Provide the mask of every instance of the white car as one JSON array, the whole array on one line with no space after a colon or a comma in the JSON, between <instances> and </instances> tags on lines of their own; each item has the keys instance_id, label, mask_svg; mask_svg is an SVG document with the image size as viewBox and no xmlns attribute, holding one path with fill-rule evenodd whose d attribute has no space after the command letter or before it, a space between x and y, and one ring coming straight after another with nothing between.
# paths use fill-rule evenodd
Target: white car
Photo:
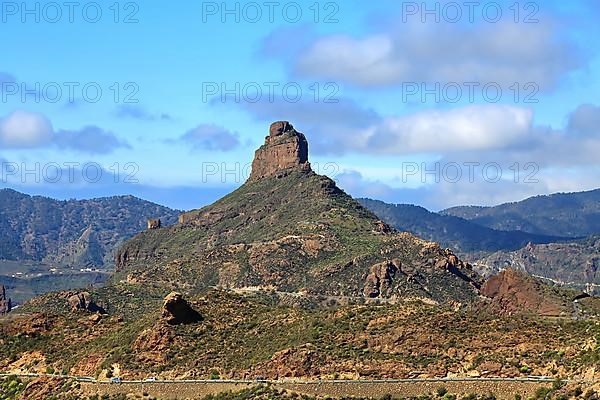
<instances>
[{"instance_id":1,"label":"white car","mask_svg":"<svg viewBox=\"0 0 600 400\"><path fill-rule=\"evenodd\" d=\"M152 376L153 377L149 377L144 380L146 382L156 382L157 380L157 378Z\"/></svg>"}]
</instances>

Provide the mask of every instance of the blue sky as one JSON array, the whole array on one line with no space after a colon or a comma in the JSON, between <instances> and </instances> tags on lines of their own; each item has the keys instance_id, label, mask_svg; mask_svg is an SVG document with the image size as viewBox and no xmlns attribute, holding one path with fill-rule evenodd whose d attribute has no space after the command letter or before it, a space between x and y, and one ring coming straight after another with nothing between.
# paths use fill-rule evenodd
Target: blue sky
<instances>
[{"instance_id":1,"label":"blue sky","mask_svg":"<svg viewBox=\"0 0 600 400\"><path fill-rule=\"evenodd\" d=\"M4 51L0 67L0 185L31 193L63 198L80 198L129 193L180 209L196 208L217 199L243 182L255 149L262 143L271 121L285 119L308 136L314 169L335 179L348 193L398 203L416 203L435 210L459 204L495 204L539 194L597 188L600 181L600 104L599 5L594 0L529 2L480 1L471 10L461 2L337 1L308 1L286 2L176 2L80 2L72 9L59 2L3 2L0 19Z\"/></svg>"}]
</instances>

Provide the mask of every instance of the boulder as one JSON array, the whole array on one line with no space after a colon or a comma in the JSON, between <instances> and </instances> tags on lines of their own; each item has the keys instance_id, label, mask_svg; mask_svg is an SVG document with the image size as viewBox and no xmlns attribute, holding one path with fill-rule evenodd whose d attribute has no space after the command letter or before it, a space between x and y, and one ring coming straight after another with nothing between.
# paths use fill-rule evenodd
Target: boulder
<instances>
[{"instance_id":1,"label":"boulder","mask_svg":"<svg viewBox=\"0 0 600 400\"><path fill-rule=\"evenodd\" d=\"M173 292L165 297L161 317L165 322L171 325L188 324L200 321L202 318L200 314L192 308L188 302L183 297L180 293Z\"/></svg>"},{"instance_id":2,"label":"boulder","mask_svg":"<svg viewBox=\"0 0 600 400\"><path fill-rule=\"evenodd\" d=\"M523 272L510 269L506 269L486 281L482 286L480 290L482 295L492 300L492 304L503 314L528 313L532 313L547 316L559 316L568 310L567 305L557 292L553 290L536 279Z\"/></svg>"},{"instance_id":3,"label":"boulder","mask_svg":"<svg viewBox=\"0 0 600 400\"><path fill-rule=\"evenodd\" d=\"M73 312L80 311L87 311L97 313L105 314L106 312L103 308L97 305L92 298L89 292L81 292L72 295L68 298L68 302Z\"/></svg>"}]
</instances>

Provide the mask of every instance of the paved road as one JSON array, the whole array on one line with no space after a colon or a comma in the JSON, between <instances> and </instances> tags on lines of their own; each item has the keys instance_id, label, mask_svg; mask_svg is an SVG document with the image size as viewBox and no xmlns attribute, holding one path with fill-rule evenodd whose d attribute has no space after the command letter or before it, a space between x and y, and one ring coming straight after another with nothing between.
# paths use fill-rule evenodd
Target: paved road
<instances>
[{"instance_id":1,"label":"paved road","mask_svg":"<svg viewBox=\"0 0 600 400\"><path fill-rule=\"evenodd\" d=\"M475 378L418 378L396 379L364 380L302 380L296 379L274 380L257 379L255 380L228 380L224 379L214 380L157 380L153 381L143 380L137 380L121 381L120 384L138 384L142 383L153 384L173 384L196 383L226 383L249 384L256 383L279 384L283 383L290 384L340 383L355 384L407 383L432 382L552 382L556 380L555 378L535 376L520 378L501 378L497 377ZM105 380L97 380L91 377L73 376L68 375L48 374L22 373L20 374L0 373L0 377L4 376L33 377L48 377L62 379L70 379L81 382L105 384L114 384L113 382ZM581 381L565 379L560 379L564 382L576 382L595 383L599 381Z\"/></svg>"}]
</instances>

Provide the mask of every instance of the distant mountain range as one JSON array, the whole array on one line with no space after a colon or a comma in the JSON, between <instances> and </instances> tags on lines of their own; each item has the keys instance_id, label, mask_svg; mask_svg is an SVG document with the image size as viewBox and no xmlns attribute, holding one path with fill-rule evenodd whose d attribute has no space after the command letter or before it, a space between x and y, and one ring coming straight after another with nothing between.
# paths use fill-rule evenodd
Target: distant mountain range
<instances>
[{"instance_id":1,"label":"distant mountain range","mask_svg":"<svg viewBox=\"0 0 600 400\"><path fill-rule=\"evenodd\" d=\"M560 193L549 195L532 197L519 202L507 203L492 207L468 206L455 207L444 210L439 214L460 217L482 226L505 231L516 230L534 234L568 237L586 237L600 232L600 189L590 191L571 193Z\"/></svg>"},{"instance_id":2,"label":"distant mountain range","mask_svg":"<svg viewBox=\"0 0 600 400\"><path fill-rule=\"evenodd\" d=\"M115 248L125 240L145 229L149 218L161 218L162 222L167 225L176 222L179 212L132 196L118 196L86 200L75 200L61 201L39 196L31 196L9 189L1 189L0 194L0 260L28 261L75 268L113 266Z\"/></svg>"},{"instance_id":3,"label":"distant mountain range","mask_svg":"<svg viewBox=\"0 0 600 400\"><path fill-rule=\"evenodd\" d=\"M462 253L475 252L486 252L502 250L515 250L524 246L528 243L549 243L566 239L564 237L535 234L516 230L508 231L496 230L459 217L448 215L443 215L431 212L422 207L408 204L389 204L381 201L369 199L357 199L361 204L372 211L384 221L399 230L410 232L421 238L437 242L444 246Z\"/></svg>"}]
</instances>

